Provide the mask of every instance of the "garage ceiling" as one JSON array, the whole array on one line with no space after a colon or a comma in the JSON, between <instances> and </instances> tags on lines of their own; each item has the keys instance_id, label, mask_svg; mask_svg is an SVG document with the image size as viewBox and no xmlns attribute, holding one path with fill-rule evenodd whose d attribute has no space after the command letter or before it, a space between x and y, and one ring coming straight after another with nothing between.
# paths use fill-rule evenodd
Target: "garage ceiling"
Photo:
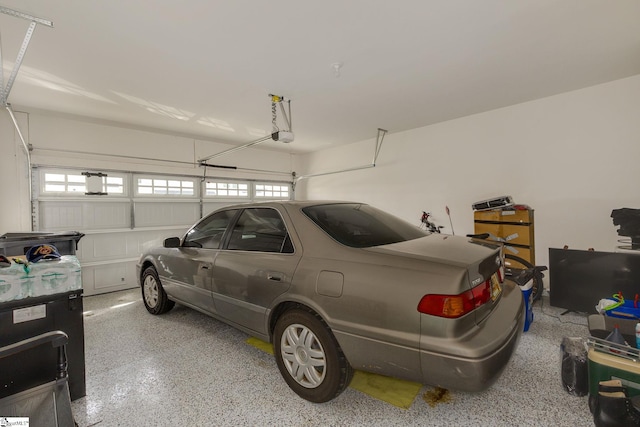
<instances>
[{"instance_id":1,"label":"garage ceiling","mask_svg":"<svg viewBox=\"0 0 640 427\"><path fill-rule=\"evenodd\" d=\"M14 107L56 111L240 145L271 133L271 92L291 99L294 142L287 145L270 141L265 146L297 153L374 138L379 127L393 133L640 74L640 1L634 0L325 0L317 2L294 0L246 1L176 0L132 1L0 0L0 5L53 21L54 29L38 25L8 100ZM0 31L5 84L30 22L0 13Z\"/></svg>"}]
</instances>

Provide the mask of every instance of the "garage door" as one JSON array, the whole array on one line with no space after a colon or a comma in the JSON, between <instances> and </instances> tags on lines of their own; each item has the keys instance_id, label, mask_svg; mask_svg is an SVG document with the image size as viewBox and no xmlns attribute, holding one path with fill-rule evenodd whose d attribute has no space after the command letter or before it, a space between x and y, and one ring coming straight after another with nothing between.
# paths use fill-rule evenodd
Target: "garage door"
<instances>
[{"instance_id":1,"label":"garage door","mask_svg":"<svg viewBox=\"0 0 640 427\"><path fill-rule=\"evenodd\" d=\"M135 265L141 252L148 247L162 244L164 238L183 235L189 227L200 218L216 209L232 204L256 200L291 199L292 195L291 184L286 182L269 182L223 178L168 175L156 175L116 171L88 171L37 167L33 169L34 203L34 230L47 232L78 231L85 234L79 244L77 254L82 266L82 277L85 296L136 287Z\"/></svg>"}]
</instances>

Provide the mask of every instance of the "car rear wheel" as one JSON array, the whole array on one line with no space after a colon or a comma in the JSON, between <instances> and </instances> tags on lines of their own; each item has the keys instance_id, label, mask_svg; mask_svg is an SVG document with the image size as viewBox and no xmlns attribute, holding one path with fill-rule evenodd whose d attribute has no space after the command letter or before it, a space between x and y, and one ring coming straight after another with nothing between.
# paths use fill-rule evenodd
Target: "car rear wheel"
<instances>
[{"instance_id":1,"label":"car rear wheel","mask_svg":"<svg viewBox=\"0 0 640 427\"><path fill-rule=\"evenodd\" d=\"M165 313L172 309L175 304L173 301L169 300L166 293L163 289L156 270L151 266L144 270L142 281L142 295L144 304L147 310L152 314L156 315Z\"/></svg>"},{"instance_id":2,"label":"car rear wheel","mask_svg":"<svg viewBox=\"0 0 640 427\"><path fill-rule=\"evenodd\" d=\"M320 403L328 401L338 396L349 384L353 375L353 370L347 360L333 335L325 323L316 314L300 309L294 309L284 313L277 321L274 332L274 351L278 368L290 388L301 397L311 402Z\"/></svg>"}]
</instances>

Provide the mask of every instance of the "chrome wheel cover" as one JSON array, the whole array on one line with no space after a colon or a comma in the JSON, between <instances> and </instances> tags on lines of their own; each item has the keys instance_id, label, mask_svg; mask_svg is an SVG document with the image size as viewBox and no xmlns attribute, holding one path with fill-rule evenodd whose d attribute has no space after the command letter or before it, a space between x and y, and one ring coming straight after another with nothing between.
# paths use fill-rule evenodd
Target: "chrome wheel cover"
<instances>
[{"instance_id":1,"label":"chrome wheel cover","mask_svg":"<svg viewBox=\"0 0 640 427\"><path fill-rule=\"evenodd\" d=\"M153 308L157 307L159 295L158 288L158 284L155 278L149 273L145 278L143 284L143 292L145 301L148 307Z\"/></svg>"},{"instance_id":2,"label":"chrome wheel cover","mask_svg":"<svg viewBox=\"0 0 640 427\"><path fill-rule=\"evenodd\" d=\"M281 338L281 355L284 365L291 376L297 383L306 388L315 388L321 385L325 377L326 369L326 358L324 350L320 342L312 331L304 325L298 324L292 324L287 327Z\"/></svg>"}]
</instances>

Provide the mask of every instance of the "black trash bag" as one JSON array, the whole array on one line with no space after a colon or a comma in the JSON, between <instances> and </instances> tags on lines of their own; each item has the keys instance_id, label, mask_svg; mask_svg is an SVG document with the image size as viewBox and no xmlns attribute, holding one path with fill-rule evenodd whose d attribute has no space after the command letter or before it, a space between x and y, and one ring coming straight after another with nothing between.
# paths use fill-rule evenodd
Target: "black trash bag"
<instances>
[{"instance_id":1,"label":"black trash bag","mask_svg":"<svg viewBox=\"0 0 640 427\"><path fill-rule=\"evenodd\" d=\"M588 365L586 344L584 338L574 337L564 337L561 344L562 358L561 374L563 386L568 393L575 396L583 396L587 395L589 390L588 381Z\"/></svg>"}]
</instances>

